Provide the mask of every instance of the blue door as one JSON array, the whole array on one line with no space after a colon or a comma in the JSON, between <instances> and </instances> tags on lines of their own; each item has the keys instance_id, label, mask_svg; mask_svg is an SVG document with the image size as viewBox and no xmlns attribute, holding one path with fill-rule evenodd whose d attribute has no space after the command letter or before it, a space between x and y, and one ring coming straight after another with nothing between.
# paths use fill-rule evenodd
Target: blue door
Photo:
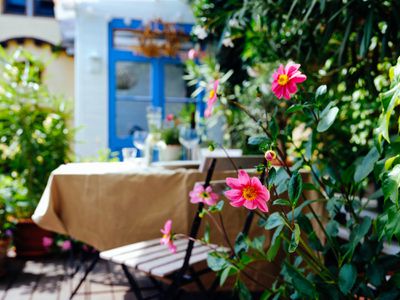
<instances>
[{"instance_id":1,"label":"blue door","mask_svg":"<svg viewBox=\"0 0 400 300\"><path fill-rule=\"evenodd\" d=\"M182 78L184 70L181 60L177 57L161 57L151 58L135 53L132 49L137 39L136 32L141 30L142 26L140 21L133 21L127 26L123 20L115 19L109 23L109 148L113 151L118 151L125 147L132 147L132 132L137 129L147 130L146 107L150 105L162 107L163 115L170 113L177 114L185 103L192 102L185 83ZM191 29L191 25L180 25L181 29L188 35Z\"/></svg>"}]
</instances>

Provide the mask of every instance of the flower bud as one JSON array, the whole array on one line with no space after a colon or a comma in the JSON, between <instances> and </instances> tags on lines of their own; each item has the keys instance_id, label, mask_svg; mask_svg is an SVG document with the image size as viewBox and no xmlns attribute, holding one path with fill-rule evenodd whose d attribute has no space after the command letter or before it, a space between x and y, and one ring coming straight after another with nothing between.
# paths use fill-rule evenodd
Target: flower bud
<instances>
[{"instance_id":1,"label":"flower bud","mask_svg":"<svg viewBox=\"0 0 400 300\"><path fill-rule=\"evenodd\" d=\"M265 153L265 159L270 162L276 159L277 155L276 155L275 151L271 150L267 150Z\"/></svg>"}]
</instances>

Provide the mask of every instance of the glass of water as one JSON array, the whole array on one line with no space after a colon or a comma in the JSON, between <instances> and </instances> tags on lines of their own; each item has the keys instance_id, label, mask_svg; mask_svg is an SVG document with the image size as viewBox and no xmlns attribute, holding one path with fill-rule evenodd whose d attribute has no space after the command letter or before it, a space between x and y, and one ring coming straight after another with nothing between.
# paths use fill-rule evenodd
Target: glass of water
<instances>
[{"instance_id":1,"label":"glass of water","mask_svg":"<svg viewBox=\"0 0 400 300\"><path fill-rule=\"evenodd\" d=\"M146 139L148 135L148 133L147 131L139 130L135 130L133 134L133 144L139 151L139 157L142 156L143 151L145 146Z\"/></svg>"},{"instance_id":2,"label":"glass of water","mask_svg":"<svg viewBox=\"0 0 400 300\"><path fill-rule=\"evenodd\" d=\"M186 148L188 153L187 158L189 160L193 159L193 149L199 144L200 140L200 136L198 132L195 128L191 128L190 126L184 126L180 128L179 133L179 142Z\"/></svg>"}]
</instances>

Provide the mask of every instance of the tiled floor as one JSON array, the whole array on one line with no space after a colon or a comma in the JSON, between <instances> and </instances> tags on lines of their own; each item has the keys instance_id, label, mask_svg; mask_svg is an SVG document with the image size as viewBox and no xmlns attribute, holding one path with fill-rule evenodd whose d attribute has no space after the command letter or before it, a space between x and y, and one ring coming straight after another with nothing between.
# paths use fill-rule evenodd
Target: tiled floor
<instances>
[{"instance_id":1,"label":"tiled floor","mask_svg":"<svg viewBox=\"0 0 400 300\"><path fill-rule=\"evenodd\" d=\"M22 260L12 259L8 261L8 274L4 277L0 279L0 300L20 300L31 299L36 300L57 299L61 300L68 299L73 287L75 287L81 275L80 273L73 277L67 275L67 260L57 259L31 260ZM80 288L79 292L74 299L135 299L134 295L130 291L124 275L121 269L114 266L110 266L104 262L99 262L84 284ZM143 277L142 280L147 280Z\"/></svg>"},{"instance_id":2,"label":"tiled floor","mask_svg":"<svg viewBox=\"0 0 400 300\"><path fill-rule=\"evenodd\" d=\"M78 282L82 275L82 272L78 272L74 277L68 276L72 271L67 259L55 258L28 260L10 258L7 263L8 272L6 276L0 279L0 300L64 300L69 299L71 292ZM136 299L134 295L130 290L126 279L121 267L116 265L110 264L100 260L85 282L80 288L78 294L72 299L81 300L132 300ZM206 298L194 290L192 292L183 294L182 300L201 300ZM226 299L232 299L230 291L215 296L217 300ZM144 277L139 277L138 279L141 286L151 286L150 280ZM147 291L146 296L152 295L153 291Z\"/></svg>"}]
</instances>

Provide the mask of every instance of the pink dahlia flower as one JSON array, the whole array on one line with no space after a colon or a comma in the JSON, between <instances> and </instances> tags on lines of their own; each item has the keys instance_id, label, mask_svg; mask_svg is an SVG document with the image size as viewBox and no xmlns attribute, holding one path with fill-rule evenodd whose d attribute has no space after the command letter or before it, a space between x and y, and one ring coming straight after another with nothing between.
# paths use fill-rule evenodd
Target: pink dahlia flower
<instances>
[{"instance_id":1,"label":"pink dahlia flower","mask_svg":"<svg viewBox=\"0 0 400 300\"><path fill-rule=\"evenodd\" d=\"M210 92L209 97L207 102L207 106L204 115L206 118L210 117L212 114L213 106L217 100L217 92L219 84L219 80L215 80L213 85L213 89Z\"/></svg>"},{"instance_id":2,"label":"pink dahlia flower","mask_svg":"<svg viewBox=\"0 0 400 300\"><path fill-rule=\"evenodd\" d=\"M270 193L266 187L262 185L259 179L255 177L250 178L247 172L243 170L239 170L238 178L226 178L226 184L232 189L225 192L225 196L229 199L231 205L235 207L239 207L243 206L251 210L259 208L263 212L268 212L268 208L267 203L270 198Z\"/></svg>"},{"instance_id":3,"label":"pink dahlia flower","mask_svg":"<svg viewBox=\"0 0 400 300\"><path fill-rule=\"evenodd\" d=\"M67 251L71 249L72 248L72 244L70 240L65 240L61 245L61 250L63 251Z\"/></svg>"},{"instance_id":4,"label":"pink dahlia flower","mask_svg":"<svg viewBox=\"0 0 400 300\"><path fill-rule=\"evenodd\" d=\"M174 120L175 118L174 114L168 114L166 117L166 121L168 121L169 122Z\"/></svg>"},{"instance_id":5,"label":"pink dahlia flower","mask_svg":"<svg viewBox=\"0 0 400 300\"><path fill-rule=\"evenodd\" d=\"M281 64L277 70L273 74L272 91L279 99L284 98L288 100L291 96L297 92L297 84L303 82L307 79L306 75L302 74L299 70L301 64L296 64L289 62L285 67Z\"/></svg>"},{"instance_id":6,"label":"pink dahlia flower","mask_svg":"<svg viewBox=\"0 0 400 300\"><path fill-rule=\"evenodd\" d=\"M216 193L213 192L211 187L209 186L205 188L200 184L196 184L194 188L189 194L191 203L197 203L202 202L210 206L215 205L219 197Z\"/></svg>"},{"instance_id":7,"label":"pink dahlia flower","mask_svg":"<svg viewBox=\"0 0 400 300\"><path fill-rule=\"evenodd\" d=\"M51 247L54 241L53 238L49 237L43 237L42 242L43 247L47 248Z\"/></svg>"},{"instance_id":8,"label":"pink dahlia flower","mask_svg":"<svg viewBox=\"0 0 400 300\"><path fill-rule=\"evenodd\" d=\"M161 229L161 234L162 232L163 236L160 241L161 244L163 245L167 245L171 253L176 253L176 247L173 243L172 235L171 231L172 225L172 220L167 220L165 224L163 229Z\"/></svg>"}]
</instances>

